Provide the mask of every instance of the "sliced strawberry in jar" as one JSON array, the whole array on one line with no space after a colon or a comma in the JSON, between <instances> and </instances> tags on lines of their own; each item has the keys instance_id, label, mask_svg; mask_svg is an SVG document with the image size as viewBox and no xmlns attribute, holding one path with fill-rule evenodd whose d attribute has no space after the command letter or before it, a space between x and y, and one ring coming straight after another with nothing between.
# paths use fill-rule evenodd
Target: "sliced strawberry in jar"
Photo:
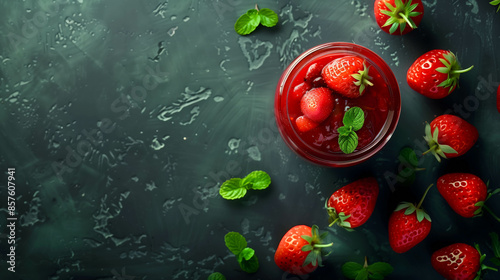
<instances>
[{"instance_id":1,"label":"sliced strawberry in jar","mask_svg":"<svg viewBox=\"0 0 500 280\"><path fill-rule=\"evenodd\" d=\"M307 91L311 89L311 87L308 83L304 82L297 85L293 88L292 96L290 97L294 100L289 100L294 103L296 102L298 103Z\"/></svg>"},{"instance_id":2,"label":"sliced strawberry in jar","mask_svg":"<svg viewBox=\"0 0 500 280\"><path fill-rule=\"evenodd\" d=\"M318 123L317 123L304 116L299 116L296 120L296 124L299 131L304 132L305 132L317 127L320 124Z\"/></svg>"},{"instance_id":3,"label":"sliced strawberry in jar","mask_svg":"<svg viewBox=\"0 0 500 280\"><path fill-rule=\"evenodd\" d=\"M306 82L310 82L311 83L319 76L321 76L321 73L323 66L318 63L313 63L308 69L304 78Z\"/></svg>"}]
</instances>

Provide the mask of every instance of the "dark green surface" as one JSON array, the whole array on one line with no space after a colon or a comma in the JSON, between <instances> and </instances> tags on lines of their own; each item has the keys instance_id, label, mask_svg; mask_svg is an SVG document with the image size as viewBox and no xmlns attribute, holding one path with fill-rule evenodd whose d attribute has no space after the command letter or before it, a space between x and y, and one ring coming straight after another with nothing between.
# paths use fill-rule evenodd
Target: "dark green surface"
<instances>
[{"instance_id":1,"label":"dark green surface","mask_svg":"<svg viewBox=\"0 0 500 280\"><path fill-rule=\"evenodd\" d=\"M371 1L259 1L259 7L275 9L281 22L273 28L260 27L249 36L238 36L232 27L236 19L256 3L239 0L201 1L65 1L26 1L0 2L0 169L3 173L10 167L16 167L17 228L16 273L9 273L5 261L0 266L0 279L205 279L213 271L220 271L229 279L341 279L340 266L347 261L362 261L365 254L372 261L388 261L396 268L389 279L443 279L430 267L430 256L433 251L452 242L479 243L487 254L488 232L500 230L500 225L488 216L472 219L461 218L450 209L434 187L423 204L433 219L433 227L427 240L401 256L390 249L387 237L388 216L400 198L418 200L428 185L447 172L465 171L478 175L493 186L499 186L500 114L496 111L494 93L500 81L500 59L494 54L500 47L500 14L486 1L424 1L425 14L419 29L403 37L391 36L379 30L373 18ZM275 126L273 111L274 91L281 72L296 56L313 46L330 41L354 42L370 48L387 61L399 81L402 97L402 115L394 136L378 155L365 163L346 169L325 168L312 165L293 154L282 141ZM377 177L382 188L375 212L364 226L352 233L336 228L329 229L334 251L327 259L324 267L307 277L294 277L279 270L273 261L274 251L283 234L295 224L317 224L324 230L328 222L323 202L333 191L358 178L369 175ZM421 153L425 122L451 109L478 128L480 139L464 157L438 163L431 157L424 158L421 165L427 169L417 174L416 182L407 186L391 183L391 174L397 173L397 154L402 147L411 146ZM433 48L448 49L457 54L463 66L474 65L474 69L461 77L460 88L443 100L431 100L412 91L405 80L406 70L418 56ZM256 169L268 171L273 181L268 190L252 192L240 201L225 201L218 196L219 185L230 177L242 177ZM248 275L240 270L235 258L224 245L224 236L229 230L242 233L259 258L260 269L255 275ZM6 221L7 179L5 175L0 178L1 261L8 252ZM500 197L493 197L489 207L500 214ZM500 277L492 273L485 280Z\"/></svg>"}]
</instances>

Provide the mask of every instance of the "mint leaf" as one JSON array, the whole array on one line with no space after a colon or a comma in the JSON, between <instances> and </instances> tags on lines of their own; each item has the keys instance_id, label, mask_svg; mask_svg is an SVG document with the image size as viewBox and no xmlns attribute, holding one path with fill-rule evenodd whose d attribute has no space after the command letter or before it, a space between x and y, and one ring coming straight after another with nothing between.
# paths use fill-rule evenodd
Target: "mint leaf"
<instances>
[{"instance_id":1,"label":"mint leaf","mask_svg":"<svg viewBox=\"0 0 500 280\"><path fill-rule=\"evenodd\" d=\"M244 14L239 17L234 26L235 31L239 34L241 35L245 35L249 34L255 30L260 23L261 19L260 15L259 17L259 12L255 9L250 9Z\"/></svg>"},{"instance_id":2,"label":"mint leaf","mask_svg":"<svg viewBox=\"0 0 500 280\"><path fill-rule=\"evenodd\" d=\"M207 280L226 280L225 276L222 274L218 272L215 272L210 275L209 276Z\"/></svg>"},{"instance_id":3,"label":"mint leaf","mask_svg":"<svg viewBox=\"0 0 500 280\"><path fill-rule=\"evenodd\" d=\"M352 127L353 130L356 131L362 128L365 119L363 110L361 108L357 107L351 107L345 114L343 118L343 122L344 126L349 127L353 126Z\"/></svg>"},{"instance_id":4,"label":"mint leaf","mask_svg":"<svg viewBox=\"0 0 500 280\"><path fill-rule=\"evenodd\" d=\"M238 178L233 178L224 182L221 187L219 191L219 193L223 198L231 200L238 199L244 197L247 192L247 190L241 183L242 179Z\"/></svg>"},{"instance_id":5,"label":"mint leaf","mask_svg":"<svg viewBox=\"0 0 500 280\"><path fill-rule=\"evenodd\" d=\"M348 136L351 132L353 132L352 130L352 126L348 127L344 126L342 126L337 129L337 130L340 135Z\"/></svg>"},{"instance_id":6,"label":"mint leaf","mask_svg":"<svg viewBox=\"0 0 500 280\"><path fill-rule=\"evenodd\" d=\"M252 248L246 247L239 253L237 257L238 257L238 262L240 262L240 263L244 260L248 261L249 260L255 255L255 251Z\"/></svg>"},{"instance_id":7,"label":"mint leaf","mask_svg":"<svg viewBox=\"0 0 500 280\"><path fill-rule=\"evenodd\" d=\"M377 262L368 266L368 268L367 268L369 272L375 274L379 274L384 277L379 279L382 279L386 276L392 273L393 272L393 268L390 264L383 262Z\"/></svg>"},{"instance_id":8,"label":"mint leaf","mask_svg":"<svg viewBox=\"0 0 500 280\"><path fill-rule=\"evenodd\" d=\"M238 256L247 246L247 242L246 240L240 233L236 232L230 232L225 235L224 240L225 238L225 243L227 247L234 255Z\"/></svg>"},{"instance_id":9,"label":"mint leaf","mask_svg":"<svg viewBox=\"0 0 500 280\"><path fill-rule=\"evenodd\" d=\"M358 137L355 131L361 129L364 123L364 113L362 109L358 107L352 107L344 114L343 121L344 126L338 128L339 136L338 141L340 149L346 154L350 154L355 150L358 145Z\"/></svg>"},{"instance_id":10,"label":"mint leaf","mask_svg":"<svg viewBox=\"0 0 500 280\"><path fill-rule=\"evenodd\" d=\"M249 189L260 190L266 189L271 183L271 179L269 175L265 172L263 171L253 171L245 177L242 181L242 185ZM246 186L249 185L248 187Z\"/></svg>"},{"instance_id":11,"label":"mint leaf","mask_svg":"<svg viewBox=\"0 0 500 280\"><path fill-rule=\"evenodd\" d=\"M247 35L254 31L260 24L267 27L271 27L275 26L278 22L278 16L275 12L270 9L266 8L259 10L257 4L255 9L250 9L244 14L239 17L234 26L236 32L241 35Z\"/></svg>"},{"instance_id":12,"label":"mint leaf","mask_svg":"<svg viewBox=\"0 0 500 280\"><path fill-rule=\"evenodd\" d=\"M364 280L368 279L369 273L367 270L363 268L364 269L360 270L355 279L356 280Z\"/></svg>"},{"instance_id":13,"label":"mint leaf","mask_svg":"<svg viewBox=\"0 0 500 280\"><path fill-rule=\"evenodd\" d=\"M419 161L415 152L412 148L406 147L400 151L400 156L399 158L401 162L406 164L406 163L413 167L417 167L419 163Z\"/></svg>"},{"instance_id":14,"label":"mint leaf","mask_svg":"<svg viewBox=\"0 0 500 280\"><path fill-rule=\"evenodd\" d=\"M275 26L278 22L278 16L275 12L270 9L266 8L259 10L260 21L262 25L267 27L271 27Z\"/></svg>"},{"instance_id":15,"label":"mint leaf","mask_svg":"<svg viewBox=\"0 0 500 280\"><path fill-rule=\"evenodd\" d=\"M356 148L358 144L358 137L356 133L354 132L350 132L349 134L345 135L340 134L338 140L338 141L340 148L345 154L349 154L353 152Z\"/></svg>"},{"instance_id":16,"label":"mint leaf","mask_svg":"<svg viewBox=\"0 0 500 280\"><path fill-rule=\"evenodd\" d=\"M349 279L356 279L356 277L363 268L363 266L362 265L355 262L348 262L344 264L341 269L344 276Z\"/></svg>"},{"instance_id":17,"label":"mint leaf","mask_svg":"<svg viewBox=\"0 0 500 280\"><path fill-rule=\"evenodd\" d=\"M239 263L242 270L248 273L254 273L258 270L259 266L259 262L256 255L254 255L248 260L243 259L240 263L239 261Z\"/></svg>"}]
</instances>

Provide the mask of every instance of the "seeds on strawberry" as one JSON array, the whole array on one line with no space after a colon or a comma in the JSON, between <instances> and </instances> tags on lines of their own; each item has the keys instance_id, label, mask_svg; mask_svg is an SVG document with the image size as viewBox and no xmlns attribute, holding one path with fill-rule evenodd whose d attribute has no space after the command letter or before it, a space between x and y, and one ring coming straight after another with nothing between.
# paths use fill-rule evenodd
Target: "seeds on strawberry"
<instances>
[{"instance_id":1,"label":"seeds on strawberry","mask_svg":"<svg viewBox=\"0 0 500 280\"><path fill-rule=\"evenodd\" d=\"M366 61L359 57L355 56L347 56L335 59L329 63L323 68L322 73L323 79L328 86L330 88L335 92L349 98L356 98L363 95L367 86L374 86L371 81L372 77L369 76L369 71L370 67L366 65Z\"/></svg>"},{"instance_id":2,"label":"seeds on strawberry","mask_svg":"<svg viewBox=\"0 0 500 280\"><path fill-rule=\"evenodd\" d=\"M497 269L482 264L482 262L486 256L481 254L478 244L474 247L464 243L456 243L442 248L436 251L432 254L431 261L432 266L439 274L447 279L456 279L465 280L482 279L483 271L487 269L497 271Z\"/></svg>"},{"instance_id":3,"label":"seeds on strawberry","mask_svg":"<svg viewBox=\"0 0 500 280\"><path fill-rule=\"evenodd\" d=\"M407 74L407 82L410 87L421 94L430 98L437 99L444 98L454 91L458 85L460 74L467 72L473 68L473 66L466 69L462 69L455 55L450 51L436 49L428 52L419 57L409 68Z\"/></svg>"},{"instance_id":4,"label":"seeds on strawberry","mask_svg":"<svg viewBox=\"0 0 500 280\"><path fill-rule=\"evenodd\" d=\"M336 224L347 229L359 227L367 221L373 212L379 192L379 187L375 178L371 177L357 180L335 191L326 202L326 206L329 217L330 226Z\"/></svg>"},{"instance_id":5,"label":"seeds on strawberry","mask_svg":"<svg viewBox=\"0 0 500 280\"><path fill-rule=\"evenodd\" d=\"M319 235L319 228L316 226L311 227L303 225L299 225L291 228L282 238L275 253L274 260L279 268L291 274L300 275L308 274L316 270L318 266L322 266L322 256L325 255L322 249L333 245L333 243L325 244L323 243L326 236L326 233Z\"/></svg>"},{"instance_id":6,"label":"seeds on strawberry","mask_svg":"<svg viewBox=\"0 0 500 280\"><path fill-rule=\"evenodd\" d=\"M314 88L305 93L301 100L300 105L301 110L304 115L309 119L314 122L320 123L326 119L331 113L333 109L334 105L333 97L332 97L330 89L322 87L323 88Z\"/></svg>"},{"instance_id":7,"label":"seeds on strawberry","mask_svg":"<svg viewBox=\"0 0 500 280\"><path fill-rule=\"evenodd\" d=\"M374 4L374 14L377 23L382 30L392 35L404 35L418 27L425 11L421 0L376 0Z\"/></svg>"},{"instance_id":8,"label":"seeds on strawberry","mask_svg":"<svg viewBox=\"0 0 500 280\"><path fill-rule=\"evenodd\" d=\"M424 138L427 142L430 149L422 154L432 153L440 163L441 158L450 158L457 157L464 154L473 147L479 137L477 129L471 124L457 116L445 114L437 117L430 124L426 124Z\"/></svg>"},{"instance_id":9,"label":"seeds on strawberry","mask_svg":"<svg viewBox=\"0 0 500 280\"><path fill-rule=\"evenodd\" d=\"M427 189L419 203L417 205L408 202L404 202L398 205L398 206L392 214L389 220L389 242L392 249L397 253L402 253L406 252L424 240L430 232L431 228L431 218L424 210L420 208L429 190L432 186L432 183Z\"/></svg>"},{"instance_id":10,"label":"seeds on strawberry","mask_svg":"<svg viewBox=\"0 0 500 280\"><path fill-rule=\"evenodd\" d=\"M500 220L484 203L494 194L500 191L497 190L488 194L487 185L479 177L473 174L465 173L450 173L442 176L438 179L437 186L438 190L443 197L454 211L463 217L469 218L482 215L484 209L494 218L499 221Z\"/></svg>"}]
</instances>

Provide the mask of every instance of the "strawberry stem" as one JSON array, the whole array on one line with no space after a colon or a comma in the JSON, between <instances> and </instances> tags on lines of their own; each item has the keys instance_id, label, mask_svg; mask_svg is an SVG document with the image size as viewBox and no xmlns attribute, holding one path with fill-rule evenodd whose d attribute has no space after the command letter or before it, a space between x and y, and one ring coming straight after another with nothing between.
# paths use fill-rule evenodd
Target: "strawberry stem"
<instances>
[{"instance_id":1,"label":"strawberry stem","mask_svg":"<svg viewBox=\"0 0 500 280\"><path fill-rule=\"evenodd\" d=\"M432 183L426 190L423 196L420 201L416 207L416 209L420 209L421 206L426 196L430 189L433 185Z\"/></svg>"},{"instance_id":2,"label":"strawberry stem","mask_svg":"<svg viewBox=\"0 0 500 280\"><path fill-rule=\"evenodd\" d=\"M482 208L483 209L487 211L493 218L500 222L500 218L495 214L494 214L490 208L485 205L483 205Z\"/></svg>"},{"instance_id":3,"label":"strawberry stem","mask_svg":"<svg viewBox=\"0 0 500 280\"><path fill-rule=\"evenodd\" d=\"M450 71L451 74L461 74L469 71L475 66L470 66L469 68L463 69L459 69Z\"/></svg>"},{"instance_id":4,"label":"strawberry stem","mask_svg":"<svg viewBox=\"0 0 500 280\"><path fill-rule=\"evenodd\" d=\"M368 265L367 258L365 255L365 261L363 267L364 268L368 268Z\"/></svg>"},{"instance_id":5,"label":"strawberry stem","mask_svg":"<svg viewBox=\"0 0 500 280\"><path fill-rule=\"evenodd\" d=\"M326 244L314 244L313 247L316 248L324 248L331 247L333 244L333 242Z\"/></svg>"},{"instance_id":6,"label":"strawberry stem","mask_svg":"<svg viewBox=\"0 0 500 280\"><path fill-rule=\"evenodd\" d=\"M333 220L329 225L329 227L333 226L336 222L337 223L338 220L340 220L340 218L337 218Z\"/></svg>"},{"instance_id":7,"label":"strawberry stem","mask_svg":"<svg viewBox=\"0 0 500 280\"><path fill-rule=\"evenodd\" d=\"M415 29L416 28L408 18L406 17L404 13L399 13L399 16L403 18L412 29Z\"/></svg>"}]
</instances>

